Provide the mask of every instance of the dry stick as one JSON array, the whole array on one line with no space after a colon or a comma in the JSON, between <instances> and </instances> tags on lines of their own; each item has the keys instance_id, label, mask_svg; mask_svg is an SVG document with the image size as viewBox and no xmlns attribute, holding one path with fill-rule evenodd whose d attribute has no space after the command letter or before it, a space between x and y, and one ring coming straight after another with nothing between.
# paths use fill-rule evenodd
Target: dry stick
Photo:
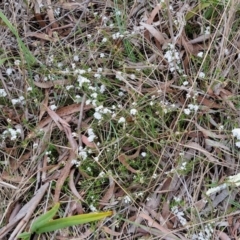
<instances>
[{"instance_id":1,"label":"dry stick","mask_svg":"<svg viewBox=\"0 0 240 240\"><path fill-rule=\"evenodd\" d=\"M77 131L79 135L79 146L83 147L82 146L82 137L80 131L80 129L82 121L83 116L84 106L86 99L86 94L84 94L82 100L80 108L80 112L78 121L77 130Z\"/></svg>"},{"instance_id":2,"label":"dry stick","mask_svg":"<svg viewBox=\"0 0 240 240\"><path fill-rule=\"evenodd\" d=\"M83 12L82 13L80 17L75 25L71 31L68 35L69 36L66 36L64 40L68 40L76 30L78 27L78 26L82 19L84 14L85 13L87 8L89 4L92 0L88 0L85 2L81 4L84 4L85 3Z\"/></svg>"}]
</instances>

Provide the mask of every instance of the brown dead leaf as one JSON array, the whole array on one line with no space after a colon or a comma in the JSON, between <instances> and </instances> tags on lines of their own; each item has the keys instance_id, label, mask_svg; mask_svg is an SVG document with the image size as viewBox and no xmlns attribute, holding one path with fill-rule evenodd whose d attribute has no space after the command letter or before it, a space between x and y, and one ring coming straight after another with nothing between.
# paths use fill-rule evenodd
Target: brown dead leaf
<instances>
[{"instance_id":1,"label":"brown dead leaf","mask_svg":"<svg viewBox=\"0 0 240 240\"><path fill-rule=\"evenodd\" d=\"M48 8L47 6L47 14L52 28L57 28L58 26L57 22L54 16L54 13L52 7L53 6L51 2L51 0L46 0Z\"/></svg>"},{"instance_id":2,"label":"brown dead leaf","mask_svg":"<svg viewBox=\"0 0 240 240\"><path fill-rule=\"evenodd\" d=\"M89 142L88 138L84 135L81 136L82 138L81 137L82 141L87 147L94 148L96 149L97 147L95 143L93 142Z\"/></svg>"},{"instance_id":3,"label":"brown dead leaf","mask_svg":"<svg viewBox=\"0 0 240 240\"><path fill-rule=\"evenodd\" d=\"M103 231L104 231L110 235L113 236L117 236L117 237L122 235L122 232L117 232L111 229L106 226L104 226L102 227Z\"/></svg>"},{"instance_id":4,"label":"brown dead leaf","mask_svg":"<svg viewBox=\"0 0 240 240\"><path fill-rule=\"evenodd\" d=\"M40 105L39 120L40 122L42 118L46 111L46 107L45 109L44 105L48 106L46 105L48 105L49 97L49 92L46 88L45 92L45 96L43 101L41 105Z\"/></svg>"},{"instance_id":5,"label":"brown dead leaf","mask_svg":"<svg viewBox=\"0 0 240 240\"><path fill-rule=\"evenodd\" d=\"M75 186L74 179L73 181L75 169L72 169L70 173L69 180L69 186L72 192L78 200L82 200L80 201L85 202L81 195L79 194Z\"/></svg>"},{"instance_id":6,"label":"brown dead leaf","mask_svg":"<svg viewBox=\"0 0 240 240\"><path fill-rule=\"evenodd\" d=\"M183 147L191 148L196 150L202 153L207 157L209 161L218 165L229 167L229 165L228 164L223 162L219 162L213 155L203 148L197 143L193 142L188 142L188 143L183 145L181 144Z\"/></svg>"},{"instance_id":7,"label":"brown dead leaf","mask_svg":"<svg viewBox=\"0 0 240 240\"><path fill-rule=\"evenodd\" d=\"M58 40L58 39L48 35L44 33L32 32L28 32L27 34L26 32L26 37L33 37L43 40L53 42L57 42Z\"/></svg>"},{"instance_id":8,"label":"brown dead leaf","mask_svg":"<svg viewBox=\"0 0 240 240\"><path fill-rule=\"evenodd\" d=\"M139 216L148 221L148 226L154 228L156 228L162 232L165 239L167 237L169 239L176 239L177 237L173 234L172 234L170 230L162 226L154 220L149 216L143 212L142 211L139 215Z\"/></svg>"},{"instance_id":9,"label":"brown dead leaf","mask_svg":"<svg viewBox=\"0 0 240 240\"><path fill-rule=\"evenodd\" d=\"M154 37L162 46L166 41L165 38L164 38L162 33L155 29L154 26L151 25L146 23L141 22L140 25L144 26Z\"/></svg>"},{"instance_id":10,"label":"brown dead leaf","mask_svg":"<svg viewBox=\"0 0 240 240\"><path fill-rule=\"evenodd\" d=\"M108 201L112 198L115 188L115 182L112 177L113 176L109 175L109 187L107 191L105 193L101 200L100 199L99 209L102 209L107 203L108 205Z\"/></svg>"},{"instance_id":11,"label":"brown dead leaf","mask_svg":"<svg viewBox=\"0 0 240 240\"><path fill-rule=\"evenodd\" d=\"M219 237L220 240L231 240L231 238L227 236L227 234L219 230L216 231L218 237Z\"/></svg>"},{"instance_id":12,"label":"brown dead leaf","mask_svg":"<svg viewBox=\"0 0 240 240\"><path fill-rule=\"evenodd\" d=\"M198 129L200 131L203 133L205 137L209 137L213 138L222 139L229 138L229 136L225 135L218 135L213 132L209 130L205 129L202 127L196 122L194 122L195 125Z\"/></svg>"},{"instance_id":13,"label":"brown dead leaf","mask_svg":"<svg viewBox=\"0 0 240 240\"><path fill-rule=\"evenodd\" d=\"M48 81L46 82L36 82L35 80L34 85L40 88L48 88L55 87L57 85L66 85L71 83L71 80L65 79L63 80Z\"/></svg>"},{"instance_id":14,"label":"brown dead leaf","mask_svg":"<svg viewBox=\"0 0 240 240\"><path fill-rule=\"evenodd\" d=\"M60 116L59 117L67 116L80 111L80 104L71 104L73 105L66 106L61 108L56 111L56 114ZM29 133L26 139L29 139L35 137L36 133L39 132L40 129L42 129L49 124L52 120L52 119L50 116L40 121L34 131ZM92 108L92 105L88 105L84 106L84 111L88 110Z\"/></svg>"},{"instance_id":15,"label":"brown dead leaf","mask_svg":"<svg viewBox=\"0 0 240 240\"><path fill-rule=\"evenodd\" d=\"M198 95L197 98L197 102L202 105L204 105L210 108L211 110L212 108L219 109L224 109L224 106L218 104L211 100L210 100L203 96Z\"/></svg>"}]
</instances>

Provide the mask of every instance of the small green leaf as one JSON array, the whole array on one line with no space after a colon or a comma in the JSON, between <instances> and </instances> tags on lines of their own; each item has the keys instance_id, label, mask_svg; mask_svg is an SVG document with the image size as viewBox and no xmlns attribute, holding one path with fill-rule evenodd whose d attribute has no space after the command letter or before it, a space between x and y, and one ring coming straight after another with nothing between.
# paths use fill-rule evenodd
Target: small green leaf
<instances>
[{"instance_id":1,"label":"small green leaf","mask_svg":"<svg viewBox=\"0 0 240 240\"><path fill-rule=\"evenodd\" d=\"M20 234L16 237L19 238L20 238L24 240L30 240L31 235L32 234L28 232L24 232Z\"/></svg>"},{"instance_id":2,"label":"small green leaf","mask_svg":"<svg viewBox=\"0 0 240 240\"><path fill-rule=\"evenodd\" d=\"M41 228L41 226L46 224L47 222L47 225L49 221L52 220L52 219L57 212L59 208L60 204L58 203L56 203L54 207L50 210L46 212L46 213L37 218L33 223L31 227L31 231L32 233L37 231L37 229Z\"/></svg>"},{"instance_id":3,"label":"small green leaf","mask_svg":"<svg viewBox=\"0 0 240 240\"><path fill-rule=\"evenodd\" d=\"M83 214L69 217L53 220L51 220L47 222L44 223L46 224L41 224L41 225L37 230L36 228L36 233L39 233L37 234L53 231L71 226L90 222L99 220L108 216L110 216L112 215L112 211L109 211L107 212L91 213L87 214Z\"/></svg>"}]
</instances>

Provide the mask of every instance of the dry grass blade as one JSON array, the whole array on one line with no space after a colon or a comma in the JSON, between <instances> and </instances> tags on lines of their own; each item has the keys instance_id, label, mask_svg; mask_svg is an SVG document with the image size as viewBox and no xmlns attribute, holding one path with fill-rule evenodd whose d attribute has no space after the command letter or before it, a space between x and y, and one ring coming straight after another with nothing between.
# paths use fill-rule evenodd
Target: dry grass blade
<instances>
[{"instance_id":1,"label":"dry grass blade","mask_svg":"<svg viewBox=\"0 0 240 240\"><path fill-rule=\"evenodd\" d=\"M45 183L45 184L41 186L41 187L36 194L28 203L24 205L15 217L4 227L0 230L0 239L3 239L13 228L16 230L14 230L9 238L9 240L13 240L16 239L17 234L18 235L28 222L32 215L34 211L45 194L46 191L49 185L49 183ZM20 223L19 223L16 228L15 226L20 220Z\"/></svg>"}]
</instances>

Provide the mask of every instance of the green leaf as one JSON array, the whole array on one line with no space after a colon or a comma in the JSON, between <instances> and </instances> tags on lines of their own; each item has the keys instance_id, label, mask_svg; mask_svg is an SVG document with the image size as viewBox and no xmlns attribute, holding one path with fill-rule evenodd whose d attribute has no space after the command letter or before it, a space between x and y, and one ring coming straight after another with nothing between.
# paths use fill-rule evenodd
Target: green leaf
<instances>
[{"instance_id":1,"label":"green leaf","mask_svg":"<svg viewBox=\"0 0 240 240\"><path fill-rule=\"evenodd\" d=\"M58 203L56 203L54 207L50 210L46 212L46 213L37 218L33 223L31 227L31 231L32 233L37 231L37 229L41 228L41 226L46 224L47 222L47 225L49 221L52 220L52 219L57 212L59 208L60 204Z\"/></svg>"},{"instance_id":2,"label":"green leaf","mask_svg":"<svg viewBox=\"0 0 240 240\"><path fill-rule=\"evenodd\" d=\"M31 235L32 234L28 232L24 232L20 234L16 237L19 238L20 238L24 240L30 240Z\"/></svg>"},{"instance_id":3,"label":"green leaf","mask_svg":"<svg viewBox=\"0 0 240 240\"><path fill-rule=\"evenodd\" d=\"M42 233L53 231L71 226L90 222L99 220L108 216L110 216L112 215L112 211L109 211L107 212L91 213L87 214L83 214L75 216L68 217L54 220L51 220L42 224L41 225L38 229L35 229L35 232L39 234Z\"/></svg>"}]
</instances>

